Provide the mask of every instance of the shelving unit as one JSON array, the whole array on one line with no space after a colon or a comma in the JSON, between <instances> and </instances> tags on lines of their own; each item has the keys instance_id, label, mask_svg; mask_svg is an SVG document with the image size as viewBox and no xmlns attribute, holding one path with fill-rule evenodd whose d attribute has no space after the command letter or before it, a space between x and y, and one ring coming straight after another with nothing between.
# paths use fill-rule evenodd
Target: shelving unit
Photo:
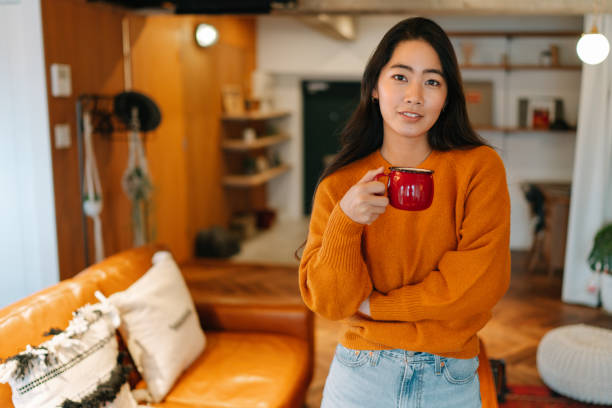
<instances>
[{"instance_id":1,"label":"shelving unit","mask_svg":"<svg viewBox=\"0 0 612 408\"><path fill-rule=\"evenodd\" d=\"M290 136L286 134L274 134L260 137L250 142L238 139L224 139L222 142L222 149L229 151L245 151L263 148L276 145L290 140Z\"/></svg>"},{"instance_id":2,"label":"shelving unit","mask_svg":"<svg viewBox=\"0 0 612 408\"><path fill-rule=\"evenodd\" d=\"M284 131L284 119L289 117L290 113L286 111L275 111L273 112L248 112L238 115L232 115L226 114L221 116L221 137L220 148L222 152L226 169L222 181L231 208L231 212L235 214L252 214L262 211L269 211L267 200L267 184L272 180L280 177L291 170L291 165L282 162L280 153L283 144L291 140L290 135ZM245 137L245 131L248 127L251 134Z\"/></svg>"},{"instance_id":3,"label":"shelving unit","mask_svg":"<svg viewBox=\"0 0 612 408\"><path fill-rule=\"evenodd\" d=\"M253 175L228 175L223 178L223 182L225 186L229 187L246 188L259 186L289 171L291 167L285 163L280 165Z\"/></svg>"},{"instance_id":4,"label":"shelving unit","mask_svg":"<svg viewBox=\"0 0 612 408\"><path fill-rule=\"evenodd\" d=\"M573 40L578 40L581 32L562 30L560 31L469 31L448 33L457 48L461 63L460 68L464 74L465 81L491 81L493 85L493 126L477 126L479 131L492 131L506 134L517 133L565 133L576 132L572 130L535 129L518 127L518 113L517 96L531 98L552 97L557 91L550 84L540 89L534 89L534 94L530 93L530 86L522 83L543 74L543 82L556 78L565 78L581 71L582 67L578 60L570 55L574 50ZM551 57L551 64L540 65L540 52L549 48L553 44L558 46L557 64ZM553 98L570 98L566 90L559 87L559 94ZM465 51L471 53L470 63L466 65ZM464 42L473 42L471 52ZM568 106L564 105L566 117ZM550 95L543 94L545 89ZM556 80L562 85L562 80ZM531 123L530 117L527 123Z\"/></svg>"}]
</instances>

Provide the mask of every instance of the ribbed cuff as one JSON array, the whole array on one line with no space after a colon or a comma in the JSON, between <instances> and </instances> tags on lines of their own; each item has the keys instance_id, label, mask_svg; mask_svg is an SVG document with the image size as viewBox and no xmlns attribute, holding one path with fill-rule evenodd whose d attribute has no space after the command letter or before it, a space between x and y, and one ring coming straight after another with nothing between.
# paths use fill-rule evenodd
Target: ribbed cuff
<instances>
[{"instance_id":1,"label":"ribbed cuff","mask_svg":"<svg viewBox=\"0 0 612 408\"><path fill-rule=\"evenodd\" d=\"M401 296L388 296L376 291L371 294L369 299L371 316L374 320L387 321L396 321L409 322L422 320L424 317L424 309L419 295L417 290L410 290L410 288L402 288Z\"/></svg>"},{"instance_id":2,"label":"ribbed cuff","mask_svg":"<svg viewBox=\"0 0 612 408\"><path fill-rule=\"evenodd\" d=\"M322 238L322 248L319 256L331 265L344 268L357 267L363 262L361 254L361 241L364 225L356 222L349 218L342 210L339 204L336 204L329 217L326 229Z\"/></svg>"}]
</instances>

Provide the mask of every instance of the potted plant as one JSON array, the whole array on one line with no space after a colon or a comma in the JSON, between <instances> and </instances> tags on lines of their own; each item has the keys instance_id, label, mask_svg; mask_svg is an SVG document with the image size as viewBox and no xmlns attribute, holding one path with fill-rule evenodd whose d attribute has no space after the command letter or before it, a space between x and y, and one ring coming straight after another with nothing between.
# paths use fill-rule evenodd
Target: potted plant
<instances>
[{"instance_id":1,"label":"potted plant","mask_svg":"<svg viewBox=\"0 0 612 408\"><path fill-rule=\"evenodd\" d=\"M592 250L589 255L588 260L590 267L595 273L599 279L600 283L600 295L603 308L608 312L612 312L612 228L612 224L608 224L600 229L595 236Z\"/></svg>"}]
</instances>

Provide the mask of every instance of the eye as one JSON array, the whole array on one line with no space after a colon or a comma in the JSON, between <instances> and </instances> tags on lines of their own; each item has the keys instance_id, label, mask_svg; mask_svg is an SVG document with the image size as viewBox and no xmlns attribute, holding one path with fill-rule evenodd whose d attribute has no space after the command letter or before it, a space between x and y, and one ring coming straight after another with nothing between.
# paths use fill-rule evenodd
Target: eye
<instances>
[{"instance_id":1,"label":"eye","mask_svg":"<svg viewBox=\"0 0 612 408\"><path fill-rule=\"evenodd\" d=\"M430 79L426 81L427 86L428 85L431 85L437 87L441 85L440 81L434 79Z\"/></svg>"},{"instance_id":2,"label":"eye","mask_svg":"<svg viewBox=\"0 0 612 408\"><path fill-rule=\"evenodd\" d=\"M400 74L396 74L392 75L392 78L396 80L403 81L407 80L406 79L406 77L404 75Z\"/></svg>"}]
</instances>

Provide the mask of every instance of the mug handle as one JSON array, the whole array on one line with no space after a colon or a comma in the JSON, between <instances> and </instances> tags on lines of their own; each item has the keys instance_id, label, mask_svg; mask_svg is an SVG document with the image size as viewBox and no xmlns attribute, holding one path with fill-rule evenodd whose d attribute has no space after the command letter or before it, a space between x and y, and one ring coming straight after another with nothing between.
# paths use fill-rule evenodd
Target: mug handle
<instances>
[{"instance_id":1,"label":"mug handle","mask_svg":"<svg viewBox=\"0 0 612 408\"><path fill-rule=\"evenodd\" d=\"M381 194L375 194L378 195L382 196L386 195L390 186L390 173L383 172L378 174L374 177L376 181L380 181L378 180L383 177L387 177L387 182L385 185L385 192Z\"/></svg>"}]
</instances>

